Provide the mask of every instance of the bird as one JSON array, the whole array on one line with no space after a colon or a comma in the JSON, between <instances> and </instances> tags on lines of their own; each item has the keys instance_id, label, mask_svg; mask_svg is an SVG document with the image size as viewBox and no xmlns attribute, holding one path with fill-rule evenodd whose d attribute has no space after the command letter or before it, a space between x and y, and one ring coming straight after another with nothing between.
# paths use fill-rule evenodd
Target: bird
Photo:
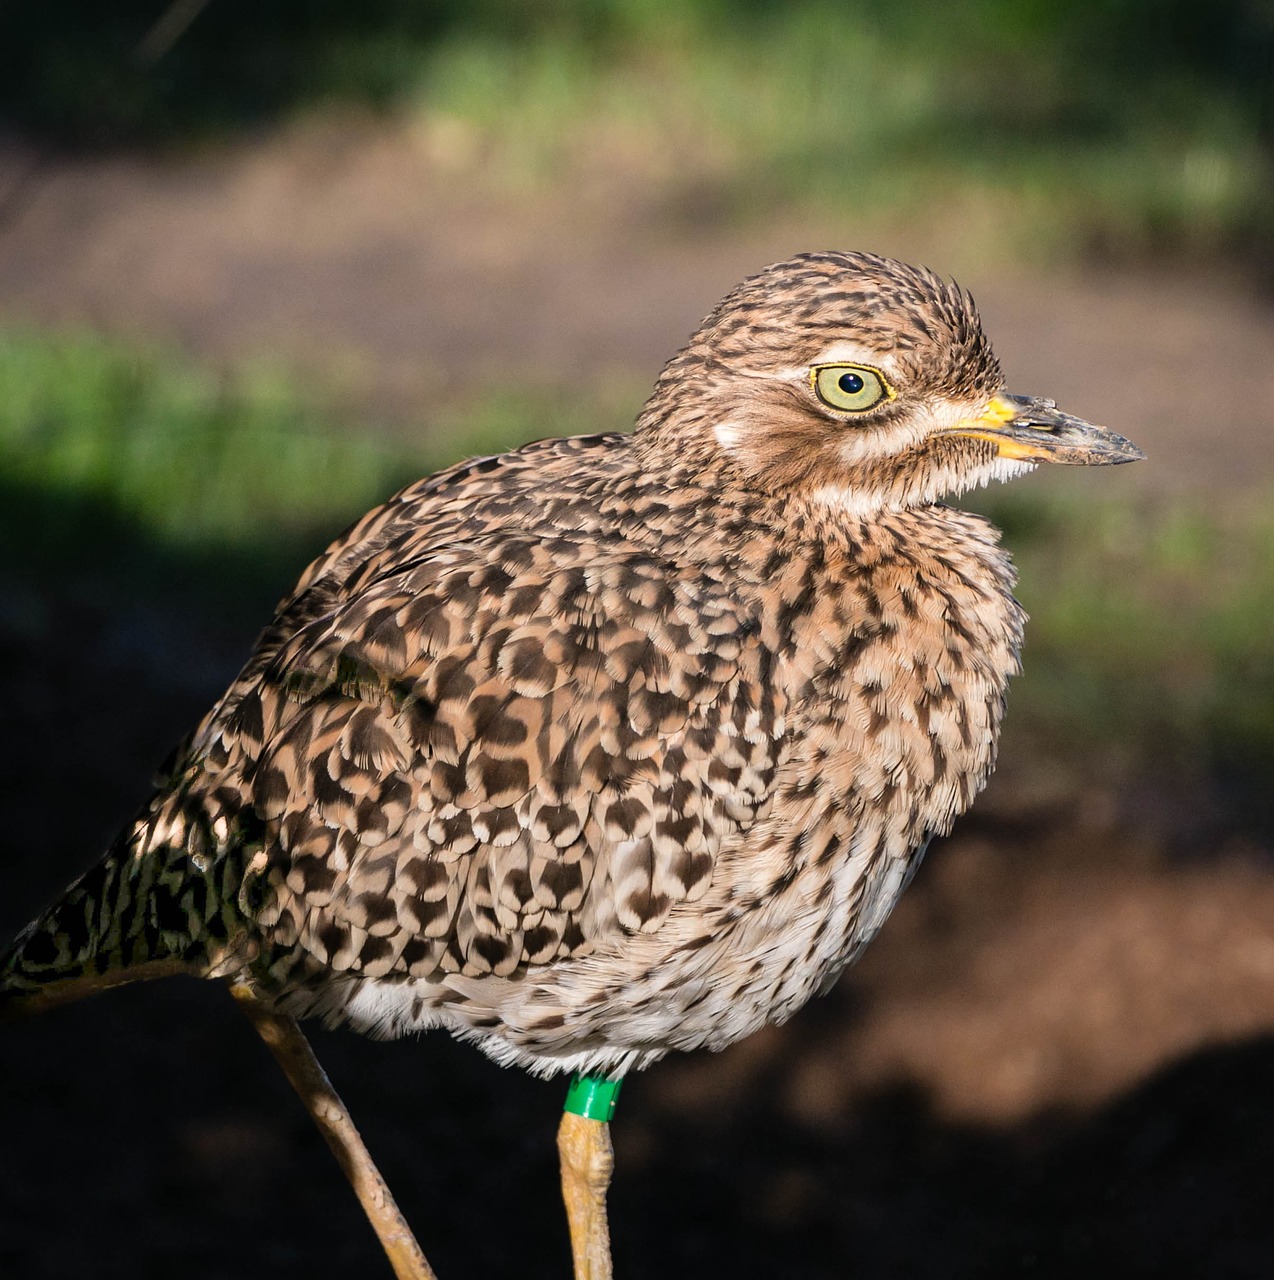
<instances>
[{"instance_id":1,"label":"bird","mask_svg":"<svg viewBox=\"0 0 1274 1280\"><path fill-rule=\"evenodd\" d=\"M576 1278L611 1275L605 1198L613 1163L608 1128L620 1082L673 1051L717 1050L790 1015L835 981L882 927L933 837L947 833L992 773L1009 680L1018 672L1024 624L1011 561L991 523L944 500L1045 464L1112 465L1145 457L1127 438L1060 411L1053 400L1010 394L969 292L932 271L866 252L820 251L772 264L731 290L663 369L631 432L544 440L456 465L408 486L349 527L300 575L226 692L171 757L156 788L102 858L17 937L0 959L0 1011L27 1012L132 980L182 973L226 983L279 1059L350 1176L398 1277L433 1275L295 1021L312 1017L382 1038L441 1027L509 1067L572 1078L558 1139Z\"/></svg>"}]
</instances>

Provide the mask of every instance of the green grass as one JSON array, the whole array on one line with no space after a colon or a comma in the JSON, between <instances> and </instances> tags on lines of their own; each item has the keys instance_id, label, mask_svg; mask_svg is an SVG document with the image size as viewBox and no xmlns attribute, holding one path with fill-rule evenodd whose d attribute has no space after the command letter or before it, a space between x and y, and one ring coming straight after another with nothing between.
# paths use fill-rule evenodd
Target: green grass
<instances>
[{"instance_id":1,"label":"green grass","mask_svg":"<svg viewBox=\"0 0 1274 1280\"><path fill-rule=\"evenodd\" d=\"M658 175L680 157L672 187L684 187L687 205L747 218L796 205L925 225L973 227L1003 250L1064 256L1096 246L1119 253L1222 250L1256 235L1264 215L1265 173L1255 104L1208 79L1150 63L1132 83L1106 62L985 19L951 29L909 22L876 5L803 4L736 21L722 21L705 6L693 7L667 28L646 28L616 51L551 33L517 44L470 36L451 38L425 60L408 97L427 118L458 119L470 128L468 147L501 173L555 180L625 150Z\"/></svg>"},{"instance_id":2,"label":"green grass","mask_svg":"<svg viewBox=\"0 0 1274 1280\"><path fill-rule=\"evenodd\" d=\"M555 435L627 428L641 404L641 392L614 384L586 399L567 403L545 388L493 394L472 405L455 407L445 418L392 433L333 419L331 410L306 397L281 375L249 370L219 376L161 349L126 346L87 333L54 336L32 331L0 331L0 484L29 491L69 509L105 511L150 538L177 548L252 546L271 539L287 542L338 528L405 483L464 457L505 450L547 433L541 424L552 423ZM38 546L62 551L84 533L64 523L39 530ZM0 541L8 551L25 533L12 520L0 522Z\"/></svg>"},{"instance_id":3,"label":"green grass","mask_svg":"<svg viewBox=\"0 0 1274 1280\"><path fill-rule=\"evenodd\" d=\"M118 344L89 334L55 335L0 329L0 549L10 568L127 582L130 590L212 596L250 611L284 590L307 560L344 526L403 485L465 456L501 451L546 434L545 422L559 434L581 434L630 423L641 395L616 386L589 400L565 404L547 390L493 395L405 433L341 421L278 374L249 369L217 376L169 351Z\"/></svg>"},{"instance_id":4,"label":"green grass","mask_svg":"<svg viewBox=\"0 0 1274 1280\"><path fill-rule=\"evenodd\" d=\"M165 353L117 346L88 336L51 337L0 331L0 552L4 577L36 588L52 579L65 596L129 594L175 610L211 609L232 617L247 635L315 553L350 520L418 473L413 460L363 434L335 432L319 412L273 378L217 378Z\"/></svg>"},{"instance_id":5,"label":"green grass","mask_svg":"<svg viewBox=\"0 0 1274 1280\"><path fill-rule=\"evenodd\" d=\"M276 378L213 378L164 353L137 351L98 340L9 333L0 338L0 539L7 573L69 582L88 577L163 596L176 580L194 585L183 607L250 610L247 627L331 535L407 480L463 456L504 448L541 434L534 423L553 420L563 433L625 426L636 407L607 391L568 402L491 399L421 427L416 445L331 420ZM1274 821L1268 781L1274 762L1274 504L1219 509L1177 501L1108 505L1027 483L990 490L979 504L1000 524L1021 571L1020 595L1031 614L1024 676L1013 693L1013 727L1069 745L1072 759L1100 751L1129 771L1216 781L1262 821Z\"/></svg>"},{"instance_id":6,"label":"green grass","mask_svg":"<svg viewBox=\"0 0 1274 1280\"><path fill-rule=\"evenodd\" d=\"M101 503L152 538L181 547L256 541L278 530L302 530L386 493L401 473L402 462L374 443L326 430L318 416L281 385L264 378L224 381L155 352L129 350L89 336L54 339L11 333L0 339L0 471L6 484L39 492L62 504ZM60 540L65 529L43 529L42 538Z\"/></svg>"},{"instance_id":7,"label":"green grass","mask_svg":"<svg viewBox=\"0 0 1274 1280\"><path fill-rule=\"evenodd\" d=\"M17 6L0 35L0 112L30 128L82 142L180 141L315 107L352 102L418 118L430 147L472 181L474 165L504 182L573 184L586 174L618 172L666 199L671 214L749 217L795 206L963 229L1002 251L1067 254L1098 246L1116 253L1213 253L1271 247L1268 66L1274 45L1274 17L1254 0L1075 0L971 0L955 9L867 0L691 0L672 6L641 0L471 0L371 0L358 7L326 0L284 0L260 8L212 3L157 68L139 69L129 53L158 10L137 0L110 6L71 0L56 6Z\"/></svg>"},{"instance_id":8,"label":"green grass","mask_svg":"<svg viewBox=\"0 0 1274 1280\"><path fill-rule=\"evenodd\" d=\"M1103 767L1209 784L1230 803L1268 828L1274 820L1274 627L1274 506L1267 498L1230 506L1166 499L1118 505L1033 497L1025 487L997 492L980 505L1002 526L1020 571L1019 595L1031 614L1023 675L1013 693L1013 712L1031 728L1068 741L1073 749L1104 749Z\"/></svg>"}]
</instances>

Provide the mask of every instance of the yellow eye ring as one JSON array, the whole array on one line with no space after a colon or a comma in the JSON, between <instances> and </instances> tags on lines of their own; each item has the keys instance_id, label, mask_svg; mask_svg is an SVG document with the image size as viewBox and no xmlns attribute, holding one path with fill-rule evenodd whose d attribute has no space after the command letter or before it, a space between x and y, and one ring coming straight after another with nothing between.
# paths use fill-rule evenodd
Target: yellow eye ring
<instances>
[{"instance_id":1,"label":"yellow eye ring","mask_svg":"<svg viewBox=\"0 0 1274 1280\"><path fill-rule=\"evenodd\" d=\"M872 409L885 400L894 398L896 394L879 370L865 365L836 363L813 366L810 373L811 385L819 399L830 408L840 412L859 413Z\"/></svg>"}]
</instances>

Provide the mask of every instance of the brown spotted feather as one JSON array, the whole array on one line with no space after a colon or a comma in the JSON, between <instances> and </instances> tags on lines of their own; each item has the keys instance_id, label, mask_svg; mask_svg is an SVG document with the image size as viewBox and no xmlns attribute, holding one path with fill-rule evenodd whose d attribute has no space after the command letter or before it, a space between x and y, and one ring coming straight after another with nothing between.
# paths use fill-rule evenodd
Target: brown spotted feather
<instances>
[{"instance_id":1,"label":"brown spotted feather","mask_svg":"<svg viewBox=\"0 0 1274 1280\"><path fill-rule=\"evenodd\" d=\"M927 273L863 255L823 254L772 267L731 294L665 371L633 434L545 441L506 455L468 462L409 487L355 524L304 572L235 682L178 754L164 783L102 864L18 940L5 981L16 992L151 962L217 976L244 973L284 1007L385 1035L440 1024L531 1070L630 1070L676 1047L720 1046L790 1013L840 972L879 927L933 833L945 831L986 781L1022 633L1009 564L985 521L933 503L931 467L978 476L990 457L976 442L928 447L917 433L848 471L845 428L819 417L790 385L770 391L774 370L807 364L844 334L878 354L918 405L987 400L1001 379L967 294ZM902 398L858 439L885 441L909 429Z\"/></svg>"}]
</instances>

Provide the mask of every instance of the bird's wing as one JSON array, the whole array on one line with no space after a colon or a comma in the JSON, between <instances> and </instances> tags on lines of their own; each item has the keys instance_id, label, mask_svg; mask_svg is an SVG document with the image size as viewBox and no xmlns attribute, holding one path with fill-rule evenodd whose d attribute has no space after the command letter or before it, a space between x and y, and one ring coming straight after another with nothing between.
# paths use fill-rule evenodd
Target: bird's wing
<instances>
[{"instance_id":1,"label":"bird's wing","mask_svg":"<svg viewBox=\"0 0 1274 1280\"><path fill-rule=\"evenodd\" d=\"M267 833L244 894L273 947L299 947L329 970L425 975L436 970L500 974L582 952L623 931L655 930L673 906L705 892L721 842L751 823L768 797L784 732L783 712L755 621L723 585L628 544L562 534L546 540L512 531L436 548L371 577L274 647L265 666L252 667L196 741L203 788L237 787Z\"/></svg>"}]
</instances>

